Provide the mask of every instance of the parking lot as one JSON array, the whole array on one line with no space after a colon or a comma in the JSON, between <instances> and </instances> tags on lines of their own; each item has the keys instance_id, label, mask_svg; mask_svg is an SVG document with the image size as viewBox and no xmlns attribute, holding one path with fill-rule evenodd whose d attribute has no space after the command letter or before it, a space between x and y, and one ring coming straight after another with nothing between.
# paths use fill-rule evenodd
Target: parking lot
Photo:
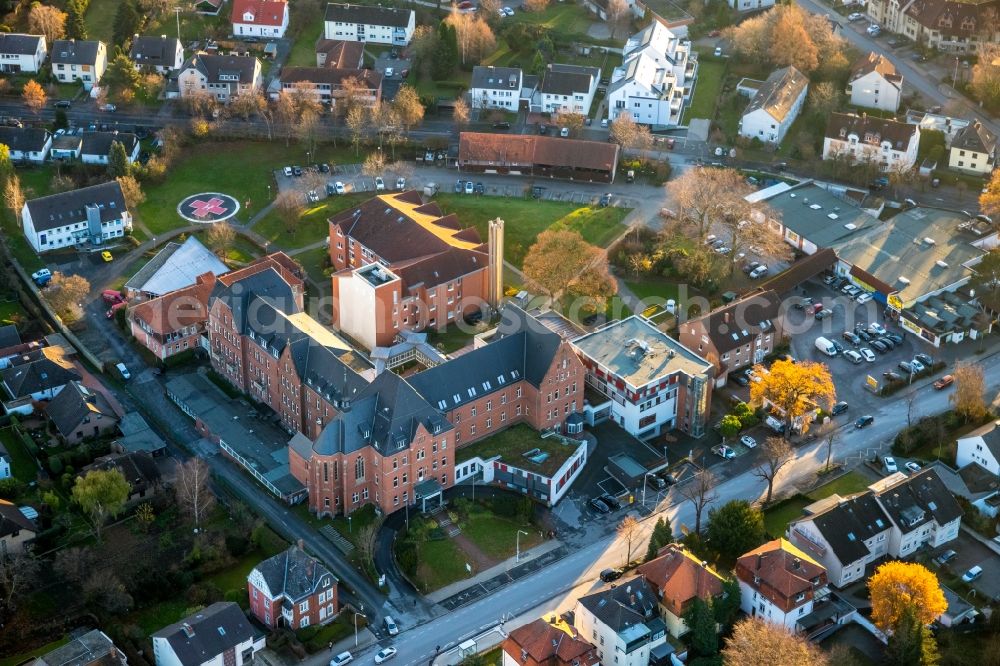
<instances>
[{"instance_id":1,"label":"parking lot","mask_svg":"<svg viewBox=\"0 0 1000 666\"><path fill-rule=\"evenodd\" d=\"M395 97L405 78L402 73L408 72L411 67L411 61L402 54L402 48L382 51L375 60L374 69L383 74L382 91L382 101L391 102ZM391 57L394 52L396 57ZM391 74L387 71L391 68Z\"/></svg>"},{"instance_id":2,"label":"parking lot","mask_svg":"<svg viewBox=\"0 0 1000 666\"><path fill-rule=\"evenodd\" d=\"M980 604L987 600L1000 600L1000 557L992 549L961 530L957 538L932 552L930 556L935 557L948 550L954 550L957 554L953 560L942 567L932 562L931 568L938 571L942 581L950 576L960 577L973 566L981 566L984 573L971 585L976 591L978 598L975 603Z\"/></svg>"}]
</instances>

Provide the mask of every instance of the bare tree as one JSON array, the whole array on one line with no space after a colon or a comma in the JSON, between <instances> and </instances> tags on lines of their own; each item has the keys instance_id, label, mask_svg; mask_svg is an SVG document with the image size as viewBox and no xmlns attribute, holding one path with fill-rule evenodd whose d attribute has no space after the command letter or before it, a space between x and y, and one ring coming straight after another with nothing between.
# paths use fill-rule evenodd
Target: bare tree
<instances>
[{"instance_id":1,"label":"bare tree","mask_svg":"<svg viewBox=\"0 0 1000 666\"><path fill-rule=\"evenodd\" d=\"M53 6L36 3L31 8L28 15L28 31L34 34L41 34L45 36L47 44L51 47L54 40L61 39L65 34L66 13Z\"/></svg>"},{"instance_id":2,"label":"bare tree","mask_svg":"<svg viewBox=\"0 0 1000 666\"><path fill-rule=\"evenodd\" d=\"M625 565L626 567L631 561L631 556L633 541L638 534L640 528L640 524L634 517L629 515L624 518L617 528L617 535L626 541L627 547Z\"/></svg>"},{"instance_id":3,"label":"bare tree","mask_svg":"<svg viewBox=\"0 0 1000 666\"><path fill-rule=\"evenodd\" d=\"M83 547L69 547L61 550L57 553L54 564L54 569L67 580L78 585L82 584L93 568L94 556L90 549Z\"/></svg>"},{"instance_id":4,"label":"bare tree","mask_svg":"<svg viewBox=\"0 0 1000 666\"><path fill-rule=\"evenodd\" d=\"M453 120L454 124L462 128L470 122L470 108L468 103L464 97L458 97L454 103L453 112Z\"/></svg>"},{"instance_id":5,"label":"bare tree","mask_svg":"<svg viewBox=\"0 0 1000 666\"><path fill-rule=\"evenodd\" d=\"M232 226L225 222L215 222L209 229L205 236L206 243L215 254L221 257L225 256L235 240L236 234Z\"/></svg>"},{"instance_id":6,"label":"bare tree","mask_svg":"<svg viewBox=\"0 0 1000 666\"><path fill-rule=\"evenodd\" d=\"M302 193L294 190L287 190L278 194L274 202L274 207L279 217L285 225L286 232L291 234L296 231L304 209L303 197Z\"/></svg>"},{"instance_id":7,"label":"bare tree","mask_svg":"<svg viewBox=\"0 0 1000 666\"><path fill-rule=\"evenodd\" d=\"M200 458L192 458L178 466L175 483L175 492L178 503L184 512L191 517L197 530L215 502L215 497L209 486L210 471L206 462Z\"/></svg>"},{"instance_id":8,"label":"bare tree","mask_svg":"<svg viewBox=\"0 0 1000 666\"><path fill-rule=\"evenodd\" d=\"M833 447L838 437L838 430L832 426L826 434L827 452L825 469L829 470L831 465Z\"/></svg>"},{"instance_id":9,"label":"bare tree","mask_svg":"<svg viewBox=\"0 0 1000 666\"><path fill-rule=\"evenodd\" d=\"M767 492L765 504L771 503L774 482L776 477L782 468L794 459L794 453L789 443L782 437L768 437L761 449L761 460L757 467L753 469L753 475L767 482Z\"/></svg>"},{"instance_id":10,"label":"bare tree","mask_svg":"<svg viewBox=\"0 0 1000 666\"><path fill-rule=\"evenodd\" d=\"M622 113L612 121L610 128L610 139L625 149L648 149L652 143L652 137L648 127L636 123L629 113Z\"/></svg>"},{"instance_id":11,"label":"bare tree","mask_svg":"<svg viewBox=\"0 0 1000 666\"><path fill-rule=\"evenodd\" d=\"M626 27L628 20L628 14L630 9L626 0L608 0L606 6L606 21L610 28L612 40L616 39L618 32Z\"/></svg>"},{"instance_id":12,"label":"bare tree","mask_svg":"<svg viewBox=\"0 0 1000 666\"><path fill-rule=\"evenodd\" d=\"M15 597L19 596L26 588L30 588L37 578L40 571L40 562L34 555L24 552L16 552L0 557L0 587L4 592L4 600L6 607L10 606Z\"/></svg>"},{"instance_id":13,"label":"bare tree","mask_svg":"<svg viewBox=\"0 0 1000 666\"><path fill-rule=\"evenodd\" d=\"M15 216L19 224L20 224L23 207L25 203L25 196L21 186L19 177L15 174L11 174L8 178L4 186L4 202L6 206Z\"/></svg>"},{"instance_id":14,"label":"bare tree","mask_svg":"<svg viewBox=\"0 0 1000 666\"><path fill-rule=\"evenodd\" d=\"M373 178L379 175L384 171L386 162L382 150L377 150L369 154L365 159L362 165L362 173L367 176Z\"/></svg>"},{"instance_id":15,"label":"bare tree","mask_svg":"<svg viewBox=\"0 0 1000 666\"><path fill-rule=\"evenodd\" d=\"M702 514L708 505L718 499L714 489L717 484L716 477L707 469L703 468L694 474L693 478L680 486L679 491L683 497L692 503L695 513L695 532L700 534Z\"/></svg>"}]
</instances>

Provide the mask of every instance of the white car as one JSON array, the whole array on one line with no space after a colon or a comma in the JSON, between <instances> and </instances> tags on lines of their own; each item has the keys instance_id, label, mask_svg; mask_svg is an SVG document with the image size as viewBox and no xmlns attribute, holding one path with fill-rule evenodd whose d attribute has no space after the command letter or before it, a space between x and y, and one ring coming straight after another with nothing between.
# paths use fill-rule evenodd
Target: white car
<instances>
[{"instance_id":1,"label":"white car","mask_svg":"<svg viewBox=\"0 0 1000 666\"><path fill-rule=\"evenodd\" d=\"M873 323L868 326L869 331L877 335L881 336L886 334L887 330L881 325L877 323Z\"/></svg>"},{"instance_id":2,"label":"white car","mask_svg":"<svg viewBox=\"0 0 1000 666\"><path fill-rule=\"evenodd\" d=\"M386 67L384 71L384 77L388 79L388 78L392 78L394 74L394 68L392 67Z\"/></svg>"},{"instance_id":3,"label":"white car","mask_svg":"<svg viewBox=\"0 0 1000 666\"><path fill-rule=\"evenodd\" d=\"M515 12L513 8L509 7L503 7L502 11L506 16L511 17L515 15Z\"/></svg>"},{"instance_id":4,"label":"white car","mask_svg":"<svg viewBox=\"0 0 1000 666\"><path fill-rule=\"evenodd\" d=\"M285 166L283 169L283 175L286 177L292 177L293 173L292 167L290 166Z\"/></svg>"},{"instance_id":5,"label":"white car","mask_svg":"<svg viewBox=\"0 0 1000 666\"><path fill-rule=\"evenodd\" d=\"M376 664L380 664L396 656L397 652L397 649L393 647L386 647L379 651L374 657L374 661Z\"/></svg>"},{"instance_id":6,"label":"white car","mask_svg":"<svg viewBox=\"0 0 1000 666\"><path fill-rule=\"evenodd\" d=\"M757 267L749 274L749 278L755 280L766 275L768 271L768 267L766 265L762 265Z\"/></svg>"},{"instance_id":7,"label":"white car","mask_svg":"<svg viewBox=\"0 0 1000 666\"><path fill-rule=\"evenodd\" d=\"M898 471L897 465L893 457L887 456L883 460L884 469L888 473L894 473Z\"/></svg>"},{"instance_id":8,"label":"white car","mask_svg":"<svg viewBox=\"0 0 1000 666\"><path fill-rule=\"evenodd\" d=\"M404 190L406 186L406 179L403 177L398 177L396 181L396 189L399 190Z\"/></svg>"},{"instance_id":9,"label":"white car","mask_svg":"<svg viewBox=\"0 0 1000 666\"><path fill-rule=\"evenodd\" d=\"M569 128L567 127L563 127L560 131L560 136L564 138L569 137Z\"/></svg>"},{"instance_id":10,"label":"white car","mask_svg":"<svg viewBox=\"0 0 1000 666\"><path fill-rule=\"evenodd\" d=\"M375 178L375 187L376 191L385 191L385 183L382 177L380 176Z\"/></svg>"},{"instance_id":11,"label":"white car","mask_svg":"<svg viewBox=\"0 0 1000 666\"><path fill-rule=\"evenodd\" d=\"M866 347L861 347L858 351L864 358L868 362L873 362L876 360L876 356L872 350Z\"/></svg>"},{"instance_id":12,"label":"white car","mask_svg":"<svg viewBox=\"0 0 1000 666\"><path fill-rule=\"evenodd\" d=\"M914 359L909 361L914 373L923 372L926 368L918 359Z\"/></svg>"},{"instance_id":13,"label":"white car","mask_svg":"<svg viewBox=\"0 0 1000 666\"><path fill-rule=\"evenodd\" d=\"M464 186L464 190L465 194L474 194L474 183L471 181L467 181Z\"/></svg>"},{"instance_id":14,"label":"white car","mask_svg":"<svg viewBox=\"0 0 1000 666\"><path fill-rule=\"evenodd\" d=\"M748 448L752 449L756 447L757 444L755 439L751 436L747 435L743 435L740 439L741 443Z\"/></svg>"},{"instance_id":15,"label":"white car","mask_svg":"<svg viewBox=\"0 0 1000 666\"><path fill-rule=\"evenodd\" d=\"M881 28L876 24L872 24L868 26L867 31L868 35L873 37L878 36L881 32Z\"/></svg>"},{"instance_id":16,"label":"white car","mask_svg":"<svg viewBox=\"0 0 1000 666\"><path fill-rule=\"evenodd\" d=\"M352 661L353 661L353 656L348 650L339 654L329 661L329 666L344 666Z\"/></svg>"},{"instance_id":17,"label":"white car","mask_svg":"<svg viewBox=\"0 0 1000 666\"><path fill-rule=\"evenodd\" d=\"M346 194L346 189L345 185L341 182L337 181L334 186L336 194L341 195Z\"/></svg>"},{"instance_id":18,"label":"white car","mask_svg":"<svg viewBox=\"0 0 1000 666\"><path fill-rule=\"evenodd\" d=\"M130 372L124 363L120 362L115 366L122 378L127 381L131 379L131 375Z\"/></svg>"},{"instance_id":19,"label":"white car","mask_svg":"<svg viewBox=\"0 0 1000 666\"><path fill-rule=\"evenodd\" d=\"M921 469L920 465L914 461L910 461L906 463L905 462L905 466L910 472L915 473L919 472Z\"/></svg>"},{"instance_id":20,"label":"white car","mask_svg":"<svg viewBox=\"0 0 1000 666\"><path fill-rule=\"evenodd\" d=\"M384 623L387 633L391 636L398 635L399 631L398 627L391 616L387 615L384 618Z\"/></svg>"},{"instance_id":21,"label":"white car","mask_svg":"<svg viewBox=\"0 0 1000 666\"><path fill-rule=\"evenodd\" d=\"M859 364L863 362L863 358L859 352L852 350L847 350L843 353L843 357L847 359L854 364Z\"/></svg>"},{"instance_id":22,"label":"white car","mask_svg":"<svg viewBox=\"0 0 1000 666\"><path fill-rule=\"evenodd\" d=\"M852 22L862 20L864 19L864 13L854 12L848 15L848 20Z\"/></svg>"},{"instance_id":23,"label":"white car","mask_svg":"<svg viewBox=\"0 0 1000 666\"><path fill-rule=\"evenodd\" d=\"M860 294L856 297L856 301L860 304L866 303L872 300L872 297L870 293L865 292Z\"/></svg>"},{"instance_id":24,"label":"white car","mask_svg":"<svg viewBox=\"0 0 1000 666\"><path fill-rule=\"evenodd\" d=\"M725 459L730 459L735 457L735 451L729 447L725 445L717 445L711 449L713 453Z\"/></svg>"},{"instance_id":25,"label":"white car","mask_svg":"<svg viewBox=\"0 0 1000 666\"><path fill-rule=\"evenodd\" d=\"M604 117L601 121L600 126L605 129L608 128L609 124L608 119Z\"/></svg>"}]
</instances>

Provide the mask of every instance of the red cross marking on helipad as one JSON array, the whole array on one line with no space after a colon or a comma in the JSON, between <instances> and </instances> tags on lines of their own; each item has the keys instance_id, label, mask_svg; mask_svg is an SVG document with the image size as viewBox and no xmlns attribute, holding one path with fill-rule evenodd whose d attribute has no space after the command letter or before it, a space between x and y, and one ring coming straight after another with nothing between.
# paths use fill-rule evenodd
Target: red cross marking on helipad
<instances>
[{"instance_id":1,"label":"red cross marking on helipad","mask_svg":"<svg viewBox=\"0 0 1000 666\"><path fill-rule=\"evenodd\" d=\"M224 200L214 197L207 201L201 200L192 201L189 205L193 210L193 215L199 218L203 218L207 217L211 214L218 215L224 215L228 210L222 206Z\"/></svg>"}]
</instances>

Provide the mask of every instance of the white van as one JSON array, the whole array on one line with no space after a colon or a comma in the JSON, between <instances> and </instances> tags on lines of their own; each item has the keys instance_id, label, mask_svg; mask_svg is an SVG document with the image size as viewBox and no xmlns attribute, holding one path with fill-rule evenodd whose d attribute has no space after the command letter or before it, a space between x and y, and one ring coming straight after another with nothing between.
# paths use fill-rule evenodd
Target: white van
<instances>
[{"instance_id":1,"label":"white van","mask_svg":"<svg viewBox=\"0 0 1000 666\"><path fill-rule=\"evenodd\" d=\"M815 344L816 348L828 356L832 357L837 355L837 352L836 348L831 341L826 338L821 336L815 340Z\"/></svg>"}]
</instances>

